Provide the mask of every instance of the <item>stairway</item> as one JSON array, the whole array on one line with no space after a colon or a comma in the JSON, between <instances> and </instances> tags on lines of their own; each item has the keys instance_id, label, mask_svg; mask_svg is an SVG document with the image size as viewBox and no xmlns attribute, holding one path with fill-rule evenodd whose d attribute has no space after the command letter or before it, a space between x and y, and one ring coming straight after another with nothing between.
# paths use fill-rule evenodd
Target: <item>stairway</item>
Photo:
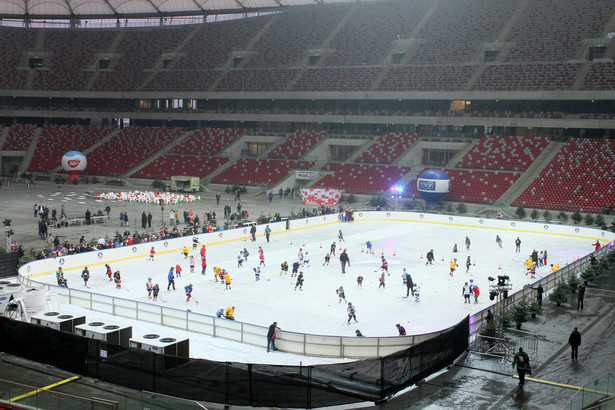
<instances>
[{"instance_id":1,"label":"stairway","mask_svg":"<svg viewBox=\"0 0 615 410\"><path fill-rule=\"evenodd\" d=\"M31 142L24 156L20 165L19 172L18 176L26 172L29 166L29 164L34 154L36 147L41 135L42 131L42 127L37 127L34 132Z\"/></svg>"},{"instance_id":2,"label":"stairway","mask_svg":"<svg viewBox=\"0 0 615 410\"><path fill-rule=\"evenodd\" d=\"M128 178L128 177L149 164L153 162L165 154L171 149L182 142L193 134L195 130L188 130L183 133L171 143L159 150L156 154L140 163L120 176L122 178Z\"/></svg>"},{"instance_id":3,"label":"stairway","mask_svg":"<svg viewBox=\"0 0 615 410\"><path fill-rule=\"evenodd\" d=\"M511 206L510 204L533 182L548 165L551 161L561 150L565 143L566 142L561 142L551 141L549 144L523 173L511 187L509 187L499 199L495 201L494 205L499 206Z\"/></svg>"}]
</instances>

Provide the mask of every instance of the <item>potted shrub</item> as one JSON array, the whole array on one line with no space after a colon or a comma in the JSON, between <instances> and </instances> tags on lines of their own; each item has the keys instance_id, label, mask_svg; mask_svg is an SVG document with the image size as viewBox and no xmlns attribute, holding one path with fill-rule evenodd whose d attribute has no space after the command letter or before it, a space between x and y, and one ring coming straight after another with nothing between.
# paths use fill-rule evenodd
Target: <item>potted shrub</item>
<instances>
[{"instance_id":1,"label":"potted shrub","mask_svg":"<svg viewBox=\"0 0 615 410\"><path fill-rule=\"evenodd\" d=\"M523 322L527 321L527 316L529 312L529 307L526 301L523 300L513 306L513 307L510 311L512 318L516 326L516 329L520 330Z\"/></svg>"},{"instance_id":2,"label":"potted shrub","mask_svg":"<svg viewBox=\"0 0 615 410\"><path fill-rule=\"evenodd\" d=\"M535 298L529 304L529 313L530 311L531 318L536 318L537 314L539 314L541 311L542 307Z\"/></svg>"},{"instance_id":3,"label":"potted shrub","mask_svg":"<svg viewBox=\"0 0 615 410\"><path fill-rule=\"evenodd\" d=\"M549 295L549 299L559 307L565 302L569 300L569 291L567 286L563 280L558 283L558 284L551 294Z\"/></svg>"}]
</instances>

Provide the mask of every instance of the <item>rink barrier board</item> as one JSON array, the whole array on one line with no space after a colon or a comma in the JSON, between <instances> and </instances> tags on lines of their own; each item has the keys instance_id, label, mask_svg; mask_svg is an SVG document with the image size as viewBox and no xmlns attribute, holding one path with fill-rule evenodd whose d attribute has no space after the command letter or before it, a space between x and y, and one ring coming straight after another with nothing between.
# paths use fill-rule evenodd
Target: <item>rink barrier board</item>
<instances>
[{"instance_id":1,"label":"rink barrier board","mask_svg":"<svg viewBox=\"0 0 615 410\"><path fill-rule=\"evenodd\" d=\"M92 293L70 288L64 288L51 284L43 284L46 289L56 291L61 303L74 304L91 310L205 334L239 342L262 346L267 327L227 320L174 308L161 307L150 302L140 302ZM354 357L358 358L377 357L401 350L441 335L446 329L425 334L401 337L365 337L365 345L356 345L353 338L340 336L312 335L283 331L279 333L277 341L280 349L292 353L330 357ZM615 234L597 229L554 224L408 212L397 212L355 211L355 221L398 222L419 222L443 225L568 236L605 241L613 240ZM181 252L185 245L192 250L192 236L187 236L125 247L92 252L30 262L19 269L20 275L30 280L40 275L55 272L59 263L66 270L81 269L85 266L95 266L114 263L132 259L148 257L151 246L155 246L157 253ZM588 264L588 257L584 257L535 282L532 286L542 283L546 287L545 300L557 281L567 277L572 273L579 275ZM212 238L209 242L201 242L207 246L245 239L249 236L249 226L236 229L197 235L204 240ZM278 234L338 223L336 214L288 221L290 230L274 231ZM487 308L496 309L494 304L470 316L471 331L477 331L484 318ZM506 306L532 294L532 289L525 288L508 296ZM205 319L201 325L196 320L197 316L214 319L212 327ZM286 221L270 224L270 228L286 227ZM599 255L607 251L604 246L594 254ZM93 255L100 260L96 263L90 263Z\"/></svg>"}]
</instances>

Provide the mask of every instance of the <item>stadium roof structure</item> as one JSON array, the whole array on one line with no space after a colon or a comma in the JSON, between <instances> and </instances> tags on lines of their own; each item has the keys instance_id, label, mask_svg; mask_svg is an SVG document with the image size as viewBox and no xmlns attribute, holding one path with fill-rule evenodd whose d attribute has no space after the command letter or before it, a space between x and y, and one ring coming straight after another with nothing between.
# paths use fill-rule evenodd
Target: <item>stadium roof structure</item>
<instances>
[{"instance_id":1,"label":"stadium roof structure","mask_svg":"<svg viewBox=\"0 0 615 410\"><path fill-rule=\"evenodd\" d=\"M358 0L0 0L0 17L4 18L55 19L82 19L137 18L181 16L244 13L279 10L291 6L297 6L327 3L346 3Z\"/></svg>"}]
</instances>

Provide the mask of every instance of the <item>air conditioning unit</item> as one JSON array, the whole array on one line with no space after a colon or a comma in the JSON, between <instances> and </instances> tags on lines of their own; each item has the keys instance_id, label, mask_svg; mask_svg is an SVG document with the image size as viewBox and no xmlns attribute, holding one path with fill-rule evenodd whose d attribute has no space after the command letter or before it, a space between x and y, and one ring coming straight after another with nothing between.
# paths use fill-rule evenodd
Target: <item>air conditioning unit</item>
<instances>
[{"instance_id":1,"label":"air conditioning unit","mask_svg":"<svg viewBox=\"0 0 615 410\"><path fill-rule=\"evenodd\" d=\"M123 326L111 324L106 324L102 322L91 322L86 324L81 324L75 327L75 334L88 338L104 341L110 344L119 345L125 347L130 347L129 342L132 335L132 326Z\"/></svg>"},{"instance_id":2,"label":"air conditioning unit","mask_svg":"<svg viewBox=\"0 0 615 410\"><path fill-rule=\"evenodd\" d=\"M168 337L161 337L156 334L148 334L130 339L130 347L132 347L147 350L159 354L189 358L189 339L179 339Z\"/></svg>"},{"instance_id":3,"label":"air conditioning unit","mask_svg":"<svg viewBox=\"0 0 615 410\"><path fill-rule=\"evenodd\" d=\"M34 324L45 326L58 330L74 333L75 326L80 325L85 323L86 319L85 315L80 315L76 316L71 314L63 314L59 312L46 312L44 313L31 316L31 323Z\"/></svg>"}]
</instances>

